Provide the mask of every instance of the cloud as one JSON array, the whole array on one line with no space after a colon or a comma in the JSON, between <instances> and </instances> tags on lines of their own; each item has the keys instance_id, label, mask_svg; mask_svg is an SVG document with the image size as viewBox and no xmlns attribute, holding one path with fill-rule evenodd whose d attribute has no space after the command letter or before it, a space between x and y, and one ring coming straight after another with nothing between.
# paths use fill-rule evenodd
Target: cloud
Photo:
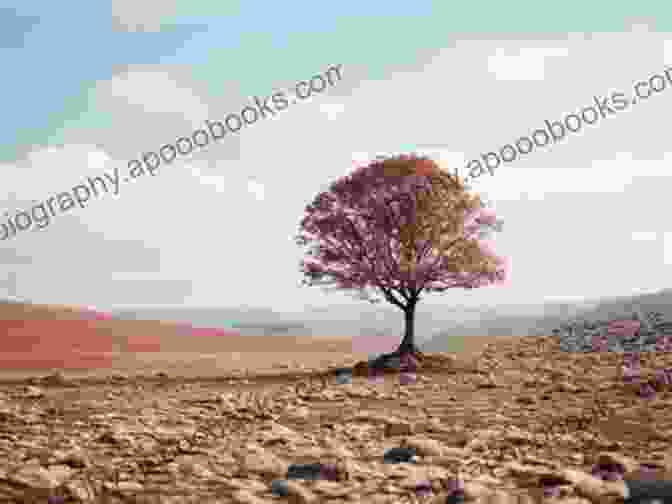
<instances>
[{"instance_id":1,"label":"cloud","mask_svg":"<svg viewBox=\"0 0 672 504\"><path fill-rule=\"evenodd\" d=\"M192 162L187 164L185 167L192 173L201 184L212 187L216 192L221 193L226 192L227 186L227 178L222 175L215 175L206 173L201 164Z\"/></svg>"},{"instance_id":2,"label":"cloud","mask_svg":"<svg viewBox=\"0 0 672 504\"><path fill-rule=\"evenodd\" d=\"M136 32L159 32L167 20L172 18L177 11L178 4L178 0L146 0L142 2L138 2L133 0L112 0L112 15L114 27L121 31Z\"/></svg>"},{"instance_id":3,"label":"cloud","mask_svg":"<svg viewBox=\"0 0 672 504\"><path fill-rule=\"evenodd\" d=\"M334 103L325 103L319 105L320 111L324 113L330 121L334 121L344 112L345 108L344 104Z\"/></svg>"},{"instance_id":4,"label":"cloud","mask_svg":"<svg viewBox=\"0 0 672 504\"><path fill-rule=\"evenodd\" d=\"M663 238L664 240L663 248L664 260L664 265L672 265L672 232L664 232Z\"/></svg>"},{"instance_id":5,"label":"cloud","mask_svg":"<svg viewBox=\"0 0 672 504\"><path fill-rule=\"evenodd\" d=\"M166 72L136 70L115 76L109 80L101 83L97 86L96 93L106 94L126 105L137 107L144 113L151 114L171 114L182 115L194 124L202 125L203 121L208 118L209 108L193 90L181 85Z\"/></svg>"},{"instance_id":6,"label":"cloud","mask_svg":"<svg viewBox=\"0 0 672 504\"><path fill-rule=\"evenodd\" d=\"M563 47L543 48L534 48L524 47L519 49L518 55L511 55L506 53L504 48L498 47L495 51L494 55L488 56L487 63L489 72L495 75L497 80L506 81L530 80L531 81L543 81L545 76L544 67L546 58L549 57L569 56L569 50Z\"/></svg>"},{"instance_id":7,"label":"cloud","mask_svg":"<svg viewBox=\"0 0 672 504\"><path fill-rule=\"evenodd\" d=\"M248 180L248 191L253 194L257 201L263 201L265 198L265 189L264 185L252 180Z\"/></svg>"},{"instance_id":8,"label":"cloud","mask_svg":"<svg viewBox=\"0 0 672 504\"><path fill-rule=\"evenodd\" d=\"M419 68L394 67L380 78L353 77L346 67L343 86L281 111L274 120L262 121L160 169L158 174L124 185L119 198L105 197L56 221L45 230L2 245L34 263L20 265L19 292L59 299L84 299L85 304L182 302L232 304L302 305L303 301L337 303L344 297L323 294L317 289L296 288L301 251L291 239L308 203L332 181L379 154L418 151L446 163L448 169L463 169L467 161L543 126L544 119L555 120L592 102L592 95L645 78L659 65L664 44L652 35L635 39L631 34L593 34L591 39L515 41L516 56L495 49L515 46L507 40L468 40L432 53ZM508 289L448 293L443 301L476 304L506 300L536 301L550 294L589 296L622 292L634 284L649 288L668 283L660 254L632 241L641 228L660 234L667 228L666 215L650 210L669 194L670 155L663 111L672 91L665 91L649 101L518 160L474 181L473 188L493 201L506 223L504 232L496 235L497 253L516 259L516 273ZM64 144L35 149L27 159L1 167L10 182L0 189L6 204L43 199L60 190L66 190L83 177L116 167L126 171L127 161L191 133L207 119L219 119L249 104L233 77L224 81L214 97L189 65L132 65L122 74L100 82L91 95L90 110L108 119L109 130L72 126L63 132ZM640 56L629 65L606 66L595 73L595 62L610 56L635 52ZM262 295L249 279L249 264L255 265L255 275L274 279ZM488 64L490 55L505 56L494 67L508 82L494 79ZM268 90L277 89L268 72ZM273 208L258 203L273 199ZM313 68L295 80L315 74ZM592 79L567 79L568 74ZM269 262L268 243L274 244ZM636 261L638 267L622 268ZM519 67L523 61L533 69Z\"/></svg>"},{"instance_id":9,"label":"cloud","mask_svg":"<svg viewBox=\"0 0 672 504\"><path fill-rule=\"evenodd\" d=\"M79 184L86 176L99 176L102 172L111 169L114 162L110 156L95 145L79 144L69 144L62 146L51 146L39 148L29 153L25 160L12 164L0 165L3 172L11 179L12 183L3 186L0 190L0 200L5 208L8 204L17 205L29 204L33 201L45 199L55 193L68 190L74 185Z\"/></svg>"},{"instance_id":10,"label":"cloud","mask_svg":"<svg viewBox=\"0 0 672 504\"><path fill-rule=\"evenodd\" d=\"M653 231L633 231L631 235L633 241L657 241L657 232Z\"/></svg>"},{"instance_id":11,"label":"cloud","mask_svg":"<svg viewBox=\"0 0 672 504\"><path fill-rule=\"evenodd\" d=\"M663 43L663 59L664 63L668 65L672 65L672 39L666 39L662 41Z\"/></svg>"},{"instance_id":12,"label":"cloud","mask_svg":"<svg viewBox=\"0 0 672 504\"><path fill-rule=\"evenodd\" d=\"M600 194L624 194L636 180L651 177L671 177L672 173L665 158L656 161L646 160L633 160L631 154L617 152L612 159L595 160L587 167L548 168L507 166L503 164L494 172L494 176L485 174L471 182L475 190L487 192L491 197L500 200L518 200L525 192L530 199L543 200L545 195L587 193Z\"/></svg>"}]
</instances>

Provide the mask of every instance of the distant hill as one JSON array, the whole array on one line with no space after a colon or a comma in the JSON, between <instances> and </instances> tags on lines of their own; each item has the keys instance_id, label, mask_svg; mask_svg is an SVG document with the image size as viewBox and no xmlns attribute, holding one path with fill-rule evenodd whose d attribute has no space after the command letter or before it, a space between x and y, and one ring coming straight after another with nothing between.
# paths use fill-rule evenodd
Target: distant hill
<instances>
[{"instance_id":1,"label":"distant hill","mask_svg":"<svg viewBox=\"0 0 672 504\"><path fill-rule=\"evenodd\" d=\"M443 330L421 346L426 352L441 351L447 346L447 338L453 335L462 336L534 336L551 335L553 329L566 323L578 320L597 321L623 317L628 319L638 308L645 312L654 311L662 313L665 319L672 321L672 289L665 289L658 292L633 296L610 297L576 303L550 303L545 306L544 313L539 315L499 316L484 317L476 323L456 325Z\"/></svg>"},{"instance_id":2,"label":"distant hill","mask_svg":"<svg viewBox=\"0 0 672 504\"><path fill-rule=\"evenodd\" d=\"M13 301L0 302L0 370L60 368L65 369L97 369L110 368L118 354L135 354L143 352L180 351L196 349L221 348L221 338L240 336L235 331L196 329L188 325L149 320L128 321L111 318L108 313L92 311L76 307L49 305L36 305Z\"/></svg>"},{"instance_id":3,"label":"distant hill","mask_svg":"<svg viewBox=\"0 0 672 504\"><path fill-rule=\"evenodd\" d=\"M196 336L217 335L295 337L344 337L387 338L393 342L402 337L404 324L401 311L383 303L377 304L336 305L328 307L307 307L302 311L286 313L263 307L207 307L201 308L179 307L122 307L111 314L86 312L79 308L59 306L42 306L14 301L0 302L0 336L4 336L11 324L12 335L19 335L20 320L41 320L40 325L22 324L29 328L20 329L26 339L38 333L90 333L83 347L92 348L91 352L136 351L184 347L186 335ZM569 321L578 319L595 320L629 316L639 307L645 311L658 311L672 321L672 288L657 293L571 302L550 302L533 305L515 305L491 307L475 307L421 303L416 314L416 332L419 346L426 351L445 351L450 337L551 335L553 329ZM57 326L47 326L43 321L66 321ZM43 346L48 340L40 340ZM0 355L3 350L0 340Z\"/></svg>"},{"instance_id":4,"label":"distant hill","mask_svg":"<svg viewBox=\"0 0 672 504\"><path fill-rule=\"evenodd\" d=\"M302 312L284 313L265 308L189 308L183 307L151 308L129 308L115 312L117 317L128 320L146 320L187 321L197 327L229 327L243 335L260 336L285 334L295 336L327 337L338 336L356 337L385 336L400 339L404 329L403 313L399 310L384 303L373 305L363 303L359 305L336 305L329 307L308 307ZM535 305L516 305L492 307L477 307L431 304L419 304L416 316L416 332L419 344L444 335L496 335L508 335L529 334L531 325L534 329L543 330L537 321L546 318L544 326L550 329L555 324L590 305L583 303L550 303ZM238 321L230 326L226 321Z\"/></svg>"}]
</instances>

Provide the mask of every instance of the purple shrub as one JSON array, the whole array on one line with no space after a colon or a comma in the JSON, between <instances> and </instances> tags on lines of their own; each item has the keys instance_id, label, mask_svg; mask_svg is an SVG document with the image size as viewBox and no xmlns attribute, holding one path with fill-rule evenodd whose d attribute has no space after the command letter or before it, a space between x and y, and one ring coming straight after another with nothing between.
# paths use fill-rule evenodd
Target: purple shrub
<instances>
[{"instance_id":1,"label":"purple shrub","mask_svg":"<svg viewBox=\"0 0 672 504\"><path fill-rule=\"evenodd\" d=\"M412 385L416 383L417 381L417 375L413 373L401 373L399 378L401 386L402 385Z\"/></svg>"},{"instance_id":2,"label":"purple shrub","mask_svg":"<svg viewBox=\"0 0 672 504\"><path fill-rule=\"evenodd\" d=\"M326 480L333 481L338 481L338 470L335 464L324 464L321 468L320 474L321 478Z\"/></svg>"},{"instance_id":3,"label":"purple shrub","mask_svg":"<svg viewBox=\"0 0 672 504\"><path fill-rule=\"evenodd\" d=\"M452 478L447 481L447 489L449 493L455 493L464 492L464 483L461 479Z\"/></svg>"},{"instance_id":4,"label":"purple shrub","mask_svg":"<svg viewBox=\"0 0 672 504\"><path fill-rule=\"evenodd\" d=\"M560 487L557 485L544 485L543 490L544 497L549 498L555 498L559 497L560 493Z\"/></svg>"},{"instance_id":5,"label":"purple shrub","mask_svg":"<svg viewBox=\"0 0 672 504\"><path fill-rule=\"evenodd\" d=\"M593 335L591 342L593 351L598 352L608 351L608 337L601 335Z\"/></svg>"},{"instance_id":6,"label":"purple shrub","mask_svg":"<svg viewBox=\"0 0 672 504\"><path fill-rule=\"evenodd\" d=\"M433 491L431 483L426 480L424 480L417 483L415 489L416 495L419 497L427 497L431 495Z\"/></svg>"},{"instance_id":7,"label":"purple shrub","mask_svg":"<svg viewBox=\"0 0 672 504\"><path fill-rule=\"evenodd\" d=\"M649 383L644 383L640 385L639 396L646 399L653 399L655 396L655 392L656 394L655 388Z\"/></svg>"},{"instance_id":8,"label":"purple shrub","mask_svg":"<svg viewBox=\"0 0 672 504\"><path fill-rule=\"evenodd\" d=\"M653 476L660 468L659 467L652 464L648 464L644 463L640 465L640 472L641 476L645 478Z\"/></svg>"},{"instance_id":9,"label":"purple shrub","mask_svg":"<svg viewBox=\"0 0 672 504\"><path fill-rule=\"evenodd\" d=\"M641 362L641 357L640 353L636 352L629 352L623 354L623 361L624 365L627 365L633 367L639 367Z\"/></svg>"},{"instance_id":10,"label":"purple shrub","mask_svg":"<svg viewBox=\"0 0 672 504\"><path fill-rule=\"evenodd\" d=\"M400 369L405 372L412 373L416 373L418 366L418 362L416 358L411 354L405 354L401 358Z\"/></svg>"},{"instance_id":11,"label":"purple shrub","mask_svg":"<svg viewBox=\"0 0 672 504\"><path fill-rule=\"evenodd\" d=\"M672 374L668 373L668 370L665 369L656 371L656 384L661 387L666 387L672 385Z\"/></svg>"},{"instance_id":12,"label":"purple shrub","mask_svg":"<svg viewBox=\"0 0 672 504\"><path fill-rule=\"evenodd\" d=\"M666 377L668 382L668 385L672 385L672 368L665 368L667 369L663 369L662 372Z\"/></svg>"},{"instance_id":13,"label":"purple shrub","mask_svg":"<svg viewBox=\"0 0 672 504\"><path fill-rule=\"evenodd\" d=\"M635 369L628 367L623 367L623 379L625 383L635 383L641 377L641 373L639 369Z\"/></svg>"},{"instance_id":14,"label":"purple shrub","mask_svg":"<svg viewBox=\"0 0 672 504\"><path fill-rule=\"evenodd\" d=\"M380 369L375 368L369 370L368 378L370 383L375 384L379 384L384 383L384 372Z\"/></svg>"},{"instance_id":15,"label":"purple shrub","mask_svg":"<svg viewBox=\"0 0 672 504\"><path fill-rule=\"evenodd\" d=\"M603 476L604 481L618 481L623 479L623 475L618 471L606 471Z\"/></svg>"},{"instance_id":16,"label":"purple shrub","mask_svg":"<svg viewBox=\"0 0 672 504\"><path fill-rule=\"evenodd\" d=\"M618 481L623 479L625 470L622 466L615 464L598 464L593 467L592 471L592 475L597 478L601 479L605 481Z\"/></svg>"},{"instance_id":17,"label":"purple shrub","mask_svg":"<svg viewBox=\"0 0 672 504\"><path fill-rule=\"evenodd\" d=\"M656 343L656 351L661 353L672 352L672 337L666 335L664 336L658 336Z\"/></svg>"}]
</instances>

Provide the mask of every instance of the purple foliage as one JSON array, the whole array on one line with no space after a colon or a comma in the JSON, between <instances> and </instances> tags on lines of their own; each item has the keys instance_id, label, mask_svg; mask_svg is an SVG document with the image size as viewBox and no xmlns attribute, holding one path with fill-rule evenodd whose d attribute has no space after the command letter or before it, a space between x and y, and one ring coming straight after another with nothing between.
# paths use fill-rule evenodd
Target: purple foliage
<instances>
[{"instance_id":1,"label":"purple foliage","mask_svg":"<svg viewBox=\"0 0 672 504\"><path fill-rule=\"evenodd\" d=\"M623 379L625 383L635 383L641 376L640 370L627 367L626 366L623 370Z\"/></svg>"},{"instance_id":2,"label":"purple foliage","mask_svg":"<svg viewBox=\"0 0 672 504\"><path fill-rule=\"evenodd\" d=\"M321 468L321 478L327 480L332 481L336 481L338 478L338 474L337 467L333 464L323 464Z\"/></svg>"},{"instance_id":3,"label":"purple foliage","mask_svg":"<svg viewBox=\"0 0 672 504\"><path fill-rule=\"evenodd\" d=\"M593 336L591 342L593 351L598 352L606 352L608 349L608 339L604 336Z\"/></svg>"},{"instance_id":4,"label":"purple foliage","mask_svg":"<svg viewBox=\"0 0 672 504\"><path fill-rule=\"evenodd\" d=\"M478 239L478 234L484 227L492 227L497 221L493 212L474 203L460 203L472 207L462 208L456 203L455 216L464 215L464 229L455 236L450 248L456 255L437 252L435 242L419 238L414 243L414 250L410 251L416 259L413 268L408 268L403 255L409 253L400 231L418 222L420 196L432 191L431 177L422 175L398 176L389 175L384 163L372 163L331 184L329 191L320 193L306 209L306 214L301 223L297 244L311 247L307 258L302 261L302 271L307 278L304 284L331 284L341 289L359 290L362 295L366 288L379 289L385 293L385 299L391 302L388 289L404 292L408 290L442 291L454 287L475 288L506 282L509 272L506 260L495 255L489 248L489 244ZM474 246L480 247L480 257L476 261Z\"/></svg>"},{"instance_id":5,"label":"purple foliage","mask_svg":"<svg viewBox=\"0 0 672 504\"><path fill-rule=\"evenodd\" d=\"M425 497L431 495L433 490L431 484L428 480L424 480L417 483L415 489L417 495L421 497Z\"/></svg>"},{"instance_id":6,"label":"purple foliage","mask_svg":"<svg viewBox=\"0 0 672 504\"><path fill-rule=\"evenodd\" d=\"M656 393L655 389L651 384L647 383L643 383L640 387L639 393L640 397L647 399L651 399L655 397L655 393Z\"/></svg>"},{"instance_id":7,"label":"purple foliage","mask_svg":"<svg viewBox=\"0 0 672 504\"><path fill-rule=\"evenodd\" d=\"M543 487L543 491L544 497L550 498L553 497L559 497L560 493L560 487L557 485L547 485Z\"/></svg>"},{"instance_id":8,"label":"purple foliage","mask_svg":"<svg viewBox=\"0 0 672 504\"><path fill-rule=\"evenodd\" d=\"M668 386L672 384L672 375L667 371L669 370L662 369L664 370L660 370L656 371L656 383L661 386Z\"/></svg>"},{"instance_id":9,"label":"purple foliage","mask_svg":"<svg viewBox=\"0 0 672 504\"><path fill-rule=\"evenodd\" d=\"M650 474L655 472L659 470L659 467L652 464L648 464L644 463L640 465L640 472L646 475L646 474Z\"/></svg>"},{"instance_id":10,"label":"purple foliage","mask_svg":"<svg viewBox=\"0 0 672 504\"><path fill-rule=\"evenodd\" d=\"M449 493L462 492L464 491L464 483L463 481L459 479L452 478L447 481L447 489Z\"/></svg>"},{"instance_id":11,"label":"purple foliage","mask_svg":"<svg viewBox=\"0 0 672 504\"><path fill-rule=\"evenodd\" d=\"M418 366L418 361L412 354L408 353L401 356L401 370L406 372L413 373L417 370Z\"/></svg>"},{"instance_id":12,"label":"purple foliage","mask_svg":"<svg viewBox=\"0 0 672 504\"><path fill-rule=\"evenodd\" d=\"M641 322L634 320L616 320L610 322L607 327L607 332L609 335L613 335L620 338L629 337L634 337L639 331L641 327Z\"/></svg>"},{"instance_id":13,"label":"purple foliage","mask_svg":"<svg viewBox=\"0 0 672 504\"><path fill-rule=\"evenodd\" d=\"M668 352L672 352L672 337L668 336L658 336L656 343L656 351L661 353Z\"/></svg>"},{"instance_id":14,"label":"purple foliage","mask_svg":"<svg viewBox=\"0 0 672 504\"><path fill-rule=\"evenodd\" d=\"M379 384L384 383L384 374L382 370L378 369L370 369L369 372L369 382L375 384Z\"/></svg>"}]
</instances>

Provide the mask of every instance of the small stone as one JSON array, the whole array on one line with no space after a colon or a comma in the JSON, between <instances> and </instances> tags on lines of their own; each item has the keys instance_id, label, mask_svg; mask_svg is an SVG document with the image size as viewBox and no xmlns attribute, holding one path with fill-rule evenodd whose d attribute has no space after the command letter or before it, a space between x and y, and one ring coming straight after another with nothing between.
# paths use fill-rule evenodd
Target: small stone
<instances>
[{"instance_id":1,"label":"small stone","mask_svg":"<svg viewBox=\"0 0 672 504\"><path fill-rule=\"evenodd\" d=\"M287 471L287 480L298 479L317 480L321 478L322 469L322 465L318 463L314 463L310 464L291 464Z\"/></svg>"},{"instance_id":2,"label":"small stone","mask_svg":"<svg viewBox=\"0 0 672 504\"><path fill-rule=\"evenodd\" d=\"M642 503L647 502L651 503L655 500L659 500L663 503L668 503L672 494L672 481L666 480L626 480L626 484L629 494L629 498L625 502L632 503Z\"/></svg>"},{"instance_id":3,"label":"small stone","mask_svg":"<svg viewBox=\"0 0 672 504\"><path fill-rule=\"evenodd\" d=\"M458 492L460 491L449 494L446 498L445 503L448 504L463 504L465 501L465 496L464 492Z\"/></svg>"},{"instance_id":4,"label":"small stone","mask_svg":"<svg viewBox=\"0 0 672 504\"><path fill-rule=\"evenodd\" d=\"M352 382L352 375L348 374L339 374L336 376L336 380L337 384L341 385L346 384L351 384Z\"/></svg>"},{"instance_id":5,"label":"small stone","mask_svg":"<svg viewBox=\"0 0 672 504\"><path fill-rule=\"evenodd\" d=\"M413 457L417 455L416 450L412 448L402 447L396 447L388 450L384 453L383 459L384 463L403 463L410 462Z\"/></svg>"},{"instance_id":6,"label":"small stone","mask_svg":"<svg viewBox=\"0 0 672 504\"><path fill-rule=\"evenodd\" d=\"M289 494L288 480L277 479L272 481L271 486L271 490L273 494L283 497L287 497Z\"/></svg>"}]
</instances>

